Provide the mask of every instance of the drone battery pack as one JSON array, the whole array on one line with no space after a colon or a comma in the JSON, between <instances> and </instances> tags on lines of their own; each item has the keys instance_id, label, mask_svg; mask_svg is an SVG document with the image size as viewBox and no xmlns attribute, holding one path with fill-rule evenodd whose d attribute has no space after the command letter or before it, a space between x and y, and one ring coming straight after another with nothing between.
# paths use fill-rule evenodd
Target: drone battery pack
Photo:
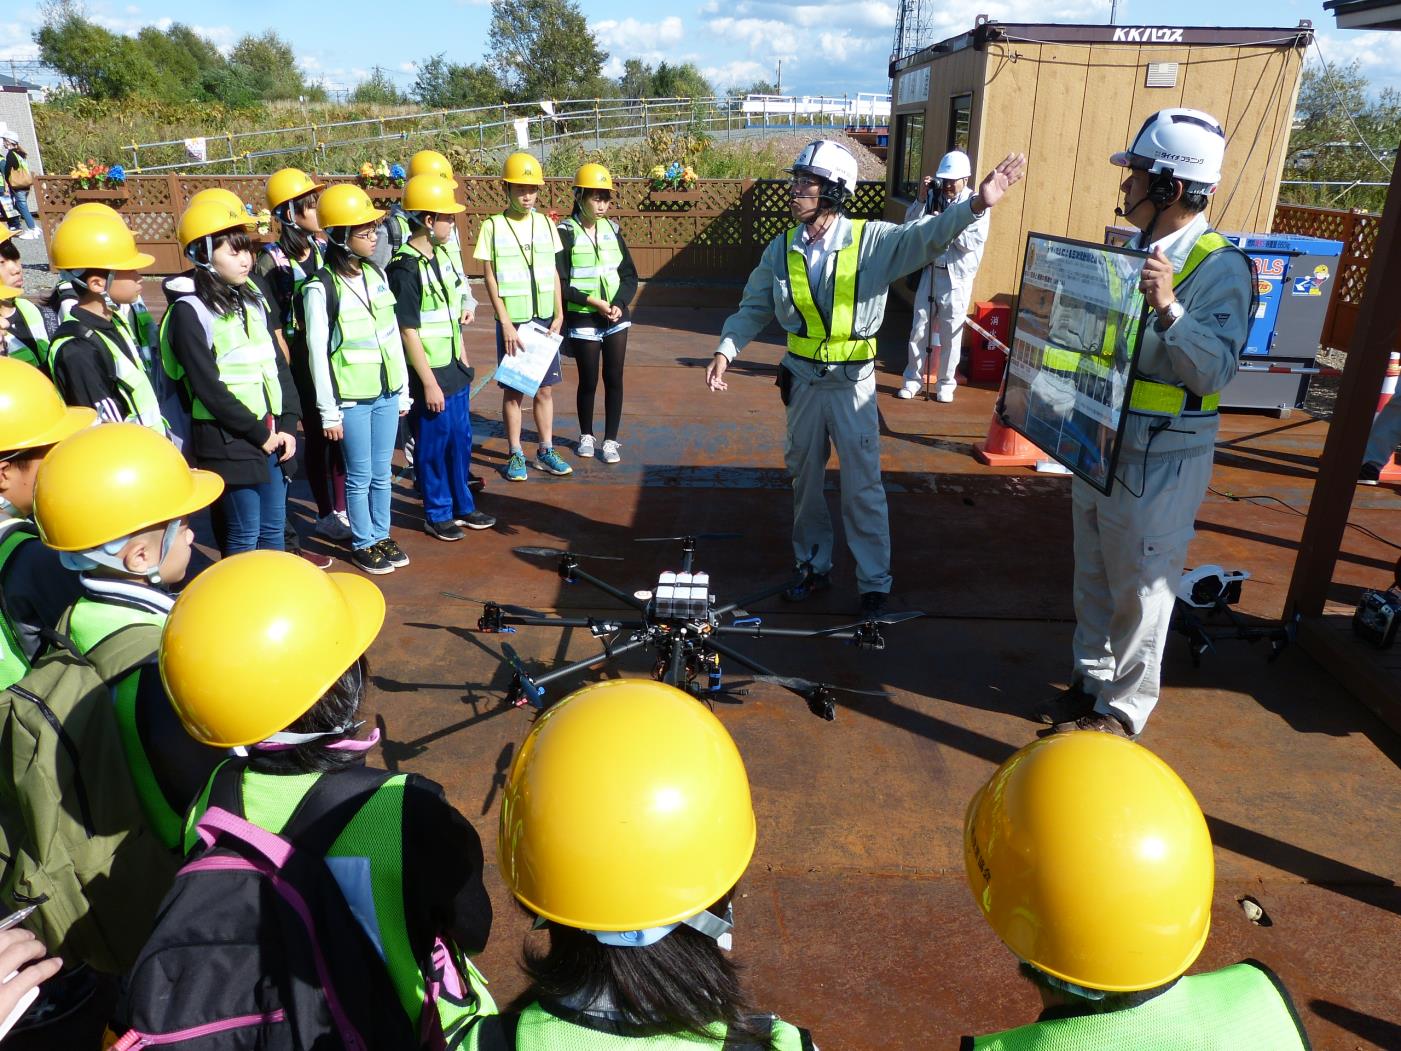
<instances>
[{"instance_id":1,"label":"drone battery pack","mask_svg":"<svg viewBox=\"0 0 1401 1051\"><path fill-rule=\"evenodd\" d=\"M1358 637L1379 649L1389 648L1393 643L1398 629L1401 625L1401 593L1394 589L1384 591L1368 590L1364 592L1352 619L1353 628Z\"/></svg>"}]
</instances>

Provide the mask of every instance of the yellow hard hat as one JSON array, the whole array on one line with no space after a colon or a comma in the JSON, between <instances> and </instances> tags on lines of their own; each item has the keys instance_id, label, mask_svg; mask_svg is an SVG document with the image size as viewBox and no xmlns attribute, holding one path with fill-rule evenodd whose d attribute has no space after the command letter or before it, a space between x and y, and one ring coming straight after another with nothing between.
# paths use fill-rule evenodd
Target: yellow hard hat
<instances>
[{"instance_id":1,"label":"yellow hard hat","mask_svg":"<svg viewBox=\"0 0 1401 1051\"><path fill-rule=\"evenodd\" d=\"M544 181L539 162L533 155L525 152L517 152L508 156L503 167L503 180L508 183L544 187Z\"/></svg>"},{"instance_id":2,"label":"yellow hard hat","mask_svg":"<svg viewBox=\"0 0 1401 1051\"><path fill-rule=\"evenodd\" d=\"M685 692L650 680L616 679L581 688L537 719L513 763L503 795L497 857L505 882L520 901L538 915L567 926L594 931L634 931L674 924L695 916L723 897L737 882L753 854L756 832L747 776L738 749L715 715Z\"/></svg>"},{"instance_id":3,"label":"yellow hard hat","mask_svg":"<svg viewBox=\"0 0 1401 1051\"><path fill-rule=\"evenodd\" d=\"M406 212L427 212L441 215L456 214L466 211L465 206L456 201L453 190L454 184L434 174L414 176L408 180L403 192L401 206Z\"/></svg>"},{"instance_id":4,"label":"yellow hard hat","mask_svg":"<svg viewBox=\"0 0 1401 1051\"><path fill-rule=\"evenodd\" d=\"M149 428L135 423L112 423L83 431L57 445L41 463L35 482L34 517L44 544L58 551L83 552L191 514L211 504L224 490L223 480L214 472L191 469L172 442Z\"/></svg>"},{"instance_id":5,"label":"yellow hard hat","mask_svg":"<svg viewBox=\"0 0 1401 1051\"><path fill-rule=\"evenodd\" d=\"M89 407L70 407L65 404L52 382L37 368L14 357L0 356L0 456L20 451L52 445L96 422L97 413Z\"/></svg>"},{"instance_id":6,"label":"yellow hard hat","mask_svg":"<svg viewBox=\"0 0 1401 1051\"><path fill-rule=\"evenodd\" d=\"M318 216L322 228L351 227L377 222L385 216L385 212L375 208L364 188L348 183L339 183L326 188L318 203Z\"/></svg>"},{"instance_id":7,"label":"yellow hard hat","mask_svg":"<svg viewBox=\"0 0 1401 1051\"><path fill-rule=\"evenodd\" d=\"M181 215L177 228L177 238L183 251L197 240L236 228L245 229L254 227L257 221L241 207L216 198L207 198L202 201L190 204Z\"/></svg>"},{"instance_id":8,"label":"yellow hard hat","mask_svg":"<svg viewBox=\"0 0 1401 1051\"><path fill-rule=\"evenodd\" d=\"M80 272L90 270L122 271L146 269L155 263L154 256L138 251L133 234L118 214L100 205L112 216L91 210L69 212L58 226L49 243L48 252L51 265L59 270Z\"/></svg>"},{"instance_id":9,"label":"yellow hard hat","mask_svg":"<svg viewBox=\"0 0 1401 1051\"><path fill-rule=\"evenodd\" d=\"M596 163L586 163L579 168L573 184L575 188L584 189L597 189L613 191L613 184L611 175L604 165Z\"/></svg>"},{"instance_id":10,"label":"yellow hard hat","mask_svg":"<svg viewBox=\"0 0 1401 1051\"><path fill-rule=\"evenodd\" d=\"M110 206L97 201L81 202L74 206L65 213L65 218L80 215L98 216L104 219L111 220L126 225L119 212Z\"/></svg>"},{"instance_id":11,"label":"yellow hard hat","mask_svg":"<svg viewBox=\"0 0 1401 1051\"><path fill-rule=\"evenodd\" d=\"M433 175L449 181L454 189L457 185L450 163L444 155L437 151L430 149L425 149L417 152L410 159L408 173L410 179L422 175Z\"/></svg>"},{"instance_id":12,"label":"yellow hard hat","mask_svg":"<svg viewBox=\"0 0 1401 1051\"><path fill-rule=\"evenodd\" d=\"M302 170L290 167L281 169L269 177L266 188L266 193L269 209L274 210L285 203L323 188L324 184L316 183Z\"/></svg>"},{"instance_id":13,"label":"yellow hard hat","mask_svg":"<svg viewBox=\"0 0 1401 1051\"><path fill-rule=\"evenodd\" d=\"M187 208L208 200L217 200L230 206L247 215L247 210L244 202L235 192L222 187L211 187L197 192L191 196Z\"/></svg>"},{"instance_id":14,"label":"yellow hard hat","mask_svg":"<svg viewBox=\"0 0 1401 1051\"><path fill-rule=\"evenodd\" d=\"M1086 988L1122 993L1156 988L1181 976L1199 955L1208 935L1214 876L1212 845L1203 814L1189 789L1166 763L1142 746L1114 735L1084 731L1050 736L1026 746L1001 765L969 804L964 830L965 870L974 898L994 932L1020 958L1049 975Z\"/></svg>"},{"instance_id":15,"label":"yellow hard hat","mask_svg":"<svg viewBox=\"0 0 1401 1051\"><path fill-rule=\"evenodd\" d=\"M385 598L376 586L357 574L323 572L293 553L257 550L227 557L197 575L176 600L163 632L159 660L162 679L174 709L190 735L205 744L221 748L251 745L287 728L320 700L329 687L363 655L378 634L385 615Z\"/></svg>"}]
</instances>

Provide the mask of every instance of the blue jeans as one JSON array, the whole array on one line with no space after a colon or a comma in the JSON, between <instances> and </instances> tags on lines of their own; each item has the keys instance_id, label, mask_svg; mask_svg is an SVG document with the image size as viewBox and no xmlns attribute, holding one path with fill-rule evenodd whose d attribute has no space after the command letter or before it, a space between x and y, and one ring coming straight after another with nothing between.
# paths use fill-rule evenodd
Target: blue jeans
<instances>
[{"instance_id":1,"label":"blue jeans","mask_svg":"<svg viewBox=\"0 0 1401 1051\"><path fill-rule=\"evenodd\" d=\"M424 409L422 399L416 401L410 420L415 441L414 472L427 520L431 522L442 522L469 516L476 508L469 484L469 472L472 444L472 432L469 407L471 392L469 385L446 398L443 412L431 413Z\"/></svg>"},{"instance_id":2,"label":"blue jeans","mask_svg":"<svg viewBox=\"0 0 1401 1051\"><path fill-rule=\"evenodd\" d=\"M385 394L372 401L360 401L342 407L344 436L342 450L346 471L346 507L351 527L352 547L357 550L370 547L389 537L392 471L392 458L398 433L399 401L397 394Z\"/></svg>"},{"instance_id":3,"label":"blue jeans","mask_svg":"<svg viewBox=\"0 0 1401 1051\"><path fill-rule=\"evenodd\" d=\"M30 209L27 190L21 190L12 192L12 201L28 229L34 229L36 224Z\"/></svg>"},{"instance_id":4,"label":"blue jeans","mask_svg":"<svg viewBox=\"0 0 1401 1051\"><path fill-rule=\"evenodd\" d=\"M253 550L283 550L286 515L286 499L288 484L275 454L268 454L269 481L256 485L227 486L219 500L221 515L214 518L216 523L222 518L224 534L219 540L221 552L225 556Z\"/></svg>"}]
</instances>

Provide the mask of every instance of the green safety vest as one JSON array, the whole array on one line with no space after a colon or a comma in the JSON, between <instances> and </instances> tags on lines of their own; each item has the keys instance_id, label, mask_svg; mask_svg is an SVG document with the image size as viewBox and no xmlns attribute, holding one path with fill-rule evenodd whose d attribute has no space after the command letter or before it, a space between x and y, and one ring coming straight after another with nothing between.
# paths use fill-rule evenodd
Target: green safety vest
<instances>
[{"instance_id":1,"label":"green safety vest","mask_svg":"<svg viewBox=\"0 0 1401 1051\"><path fill-rule=\"evenodd\" d=\"M267 305L257 287L250 282L243 287L251 302L247 311L236 310L217 317L196 294L185 298L201 321L214 356L219 380L240 403L259 419L281 416L283 408L281 383L278 373L279 351L267 326ZM186 372L177 359L169 340L168 327L173 310L168 310L162 323L160 337L161 361L167 376L184 386L191 408L191 418L211 422L215 417L190 386Z\"/></svg>"},{"instance_id":2,"label":"green safety vest","mask_svg":"<svg viewBox=\"0 0 1401 1051\"><path fill-rule=\"evenodd\" d=\"M463 284L457 268L453 266L450 252L443 246L433 246L433 255L438 271L436 275L429 258L406 243L396 252L396 256L412 258L417 265L421 289L419 325L417 331L430 367L435 369L448 365L459 357L462 343L460 320L462 314Z\"/></svg>"},{"instance_id":3,"label":"green safety vest","mask_svg":"<svg viewBox=\"0 0 1401 1051\"><path fill-rule=\"evenodd\" d=\"M515 1030L515 1048L519 1051L623 1051L644 1046L648 1051L696 1051L708 1047L719 1049L735 1046L727 1041L727 1027L723 1022L711 1026L712 1038L704 1041L688 1033L641 1037L620 1035L563 1018L537 1002L530 1005L519 1016ZM770 1047L775 1051L811 1051L811 1039L803 1030L775 1017L772 1027ZM490 1031L499 1028L496 1018L485 1018L469 1032L463 1051L499 1046L490 1041ZM747 1042L740 1046L753 1046Z\"/></svg>"},{"instance_id":4,"label":"green safety vest","mask_svg":"<svg viewBox=\"0 0 1401 1051\"><path fill-rule=\"evenodd\" d=\"M790 353L810 360L826 362L868 361L876 356L873 339L852 338L857 292L857 267L865 220L851 220L852 236L851 244L837 251L830 331L813 298L805 255L793 248L793 239L800 228L794 226L784 234L789 285L794 305L803 320L803 333L787 333L787 345Z\"/></svg>"},{"instance_id":5,"label":"green safety vest","mask_svg":"<svg viewBox=\"0 0 1401 1051\"><path fill-rule=\"evenodd\" d=\"M605 220L595 221L594 234L588 233L572 215L565 223L573 232L573 243L570 257L569 288L611 303L620 285L618 270L624 258L616 233L611 223ZM595 311L591 305L568 301L565 310L580 313L589 313Z\"/></svg>"},{"instance_id":6,"label":"green safety vest","mask_svg":"<svg viewBox=\"0 0 1401 1051\"><path fill-rule=\"evenodd\" d=\"M108 350L114 363L117 385L128 409L127 421L139 423L152 429L164 437L169 437L169 428L164 418L150 377L143 366L132 357L139 352L131 345L121 345L109 339L104 333L81 326L98 344ZM49 348L51 368L56 372L57 358L63 348L80 333L72 332L64 335L56 335ZM112 316L114 326L120 334L125 334L130 330L115 311ZM79 326L72 319L64 324L71 328Z\"/></svg>"},{"instance_id":7,"label":"green safety vest","mask_svg":"<svg viewBox=\"0 0 1401 1051\"><path fill-rule=\"evenodd\" d=\"M533 210L530 214L532 234L529 259L511 221L502 213L492 216L487 220L491 227L492 249L492 265L497 285L497 293L506 309L509 320L515 324L537 318L553 318L556 279L553 230L548 219Z\"/></svg>"},{"instance_id":8,"label":"green safety vest","mask_svg":"<svg viewBox=\"0 0 1401 1051\"><path fill-rule=\"evenodd\" d=\"M0 689L7 689L25 676L31 666L15 628L8 616L0 611ZM20 521L5 529L0 536L0 587L2 587L8 563L20 546L29 541L38 541L37 531L31 522Z\"/></svg>"},{"instance_id":9,"label":"green safety vest","mask_svg":"<svg viewBox=\"0 0 1401 1051\"><path fill-rule=\"evenodd\" d=\"M973 1040L975 1051L1090 1051L1094 1049L1131 1049L1135 1051L1255 1051L1305 1051L1310 1046L1287 995L1265 968L1248 961L1214 972L1180 979L1171 989L1137 1006L1109 1012L1054 1019Z\"/></svg>"},{"instance_id":10,"label":"green safety vest","mask_svg":"<svg viewBox=\"0 0 1401 1051\"><path fill-rule=\"evenodd\" d=\"M1220 392L1198 397L1181 385L1158 382L1139 377L1134 380L1129 398L1129 411L1146 415L1177 417L1184 413L1205 415L1217 412L1220 401ZM1118 331L1112 323L1106 326L1099 356L1047 345L1043 351L1042 366L1062 372L1073 373L1085 368L1106 379L1112 372ZM1182 286L1205 259L1216 252L1232 247L1231 242L1214 229L1203 232L1193 246L1181 270L1174 275L1174 291ZM1126 345L1130 355L1134 352L1139 328L1148 316L1145 310L1130 322L1126 335ZM1110 284L1117 283L1117 276L1110 270ZM1111 290L1117 297L1117 287Z\"/></svg>"},{"instance_id":11,"label":"green safety vest","mask_svg":"<svg viewBox=\"0 0 1401 1051\"><path fill-rule=\"evenodd\" d=\"M350 858L368 861L374 931L366 931L380 952L403 1009L420 1032L426 982L411 945L404 908L402 814L406 775L391 776L367 801L346 826L328 852L327 858ZM279 835L319 776L336 776L316 773L278 775L245 771L242 783L243 817L259 827ZM464 955L458 954L472 998L463 1004L441 997L437 1002L442 1031L451 1038L480 1015L496 1014L496 1006L488 990L486 979ZM186 855L200 842L194 828L207 808L212 777L186 818L183 846Z\"/></svg>"},{"instance_id":12,"label":"green safety vest","mask_svg":"<svg viewBox=\"0 0 1401 1051\"><path fill-rule=\"evenodd\" d=\"M8 338L9 346L9 356L47 371L49 358L49 342L43 317L38 307L26 299L18 298L11 301L28 328L34 341L33 347L24 343L11 334Z\"/></svg>"},{"instance_id":13,"label":"green safety vest","mask_svg":"<svg viewBox=\"0 0 1401 1051\"><path fill-rule=\"evenodd\" d=\"M361 263L365 284L358 289L328 267L313 277L324 284L333 283L336 300L335 317L328 317L331 344L328 348L332 378L338 400L350 401L371 400L402 389L406 381L406 370L395 310L395 299L382 272L371 264ZM368 310L362 297L362 288L368 288L369 300Z\"/></svg>"},{"instance_id":14,"label":"green safety vest","mask_svg":"<svg viewBox=\"0 0 1401 1051\"><path fill-rule=\"evenodd\" d=\"M172 849L180 844L182 815L171 807L160 787L138 731L136 707L140 679L144 669L138 668L115 685L113 692L116 720L136 793L149 824L163 845ZM70 610L68 625L69 636L81 654L86 654L119 630L133 624L146 624L163 627L167 618L165 613L147 611L84 596L78 599Z\"/></svg>"}]
</instances>

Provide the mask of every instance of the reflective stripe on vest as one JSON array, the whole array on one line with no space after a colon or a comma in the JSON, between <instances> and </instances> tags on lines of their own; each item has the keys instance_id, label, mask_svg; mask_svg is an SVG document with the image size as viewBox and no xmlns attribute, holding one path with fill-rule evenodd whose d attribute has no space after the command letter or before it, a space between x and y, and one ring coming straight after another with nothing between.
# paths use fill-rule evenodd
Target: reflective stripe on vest
<instances>
[{"instance_id":1,"label":"reflective stripe on vest","mask_svg":"<svg viewBox=\"0 0 1401 1051\"><path fill-rule=\"evenodd\" d=\"M131 356L140 352L128 346L120 346L100 331L86 329L99 344L107 349L114 365L117 386L126 404L126 421L139 423L150 428L165 437L169 437L169 429L163 415L149 375ZM54 339L50 346L50 366L56 371L57 358L64 346L77 335L65 335ZM127 328L114 313L113 323L120 333Z\"/></svg>"},{"instance_id":2,"label":"reflective stripe on vest","mask_svg":"<svg viewBox=\"0 0 1401 1051\"><path fill-rule=\"evenodd\" d=\"M279 351L267 327L267 305L257 287L250 282L243 287L248 298L243 313L238 308L218 318L196 294L183 298L199 317L214 358L219 380L250 413L260 420L269 415L280 416L283 408L281 382L278 375ZM192 419L210 421L216 418L194 391L170 344L167 323L174 310L173 304L161 326L161 359L166 374L173 380L181 383L188 397Z\"/></svg>"},{"instance_id":3,"label":"reflective stripe on vest","mask_svg":"<svg viewBox=\"0 0 1401 1051\"><path fill-rule=\"evenodd\" d=\"M606 220L596 220L593 234L588 233L572 215L565 223L574 235L570 257L569 288L611 303L620 285L618 270L624 257L612 224ZM566 302L566 311L581 313L594 312L594 307L571 301Z\"/></svg>"},{"instance_id":4,"label":"reflective stripe on vest","mask_svg":"<svg viewBox=\"0 0 1401 1051\"><path fill-rule=\"evenodd\" d=\"M140 679L144 669L138 668L112 687L116 719L133 783L144 814L162 844L174 849L180 843L182 815L172 808L161 789L139 733L136 708ZM70 611L68 627L70 637L80 653L86 654L117 631L132 624L149 624L161 628L167 619L164 613L145 611L84 596L77 600Z\"/></svg>"},{"instance_id":5,"label":"reflective stripe on vest","mask_svg":"<svg viewBox=\"0 0 1401 1051\"><path fill-rule=\"evenodd\" d=\"M705 1048L753 1047L752 1039L738 1038L731 1044L725 1024L717 1023L709 1027L713 1037L706 1040L688 1033L673 1035L660 1034L643 1037L626 1037L558 1016L537 1002L525 1008L516 1021L514 1047L519 1051L609 1051L624 1044L634 1044L649 1051L700 1051ZM768 1047L775 1051L804 1051L803 1031L781 1019L774 1018ZM483 1019L470 1035L463 1051L498 1047L482 1030L489 1032L496 1027L491 1019Z\"/></svg>"},{"instance_id":6,"label":"reflective stripe on vest","mask_svg":"<svg viewBox=\"0 0 1401 1051\"><path fill-rule=\"evenodd\" d=\"M43 317L38 307L23 297L11 301L30 332L32 343L25 343L12 332L7 337L8 355L47 371L49 359L49 342Z\"/></svg>"},{"instance_id":7,"label":"reflective stripe on vest","mask_svg":"<svg viewBox=\"0 0 1401 1051\"><path fill-rule=\"evenodd\" d=\"M866 361L875 357L874 339L852 338L857 292L857 265L865 220L851 220L852 242L836 253L831 326L829 330L813 297L809 280L806 256L791 243L799 228L790 229L783 237L789 246L786 255L790 291L794 305L803 319L804 330L801 334L787 333L787 345L790 353L812 360L826 362Z\"/></svg>"},{"instance_id":8,"label":"reflective stripe on vest","mask_svg":"<svg viewBox=\"0 0 1401 1051\"><path fill-rule=\"evenodd\" d=\"M1130 411L1146 415L1177 417L1186 414L1211 414L1217 411L1220 401L1219 391L1202 397L1193 394L1183 386L1136 377L1130 392L1128 407ZM1111 322L1106 325L1100 354L1092 355L1047 345L1042 352L1041 366L1067 373L1087 370L1100 378L1107 378L1112 372L1118 332ZM1174 290L1180 288L1206 258L1218 251L1231 247L1231 242L1215 230L1206 230L1195 242L1181 270L1174 275ZM1149 312L1145 309L1131 320L1126 335L1126 347L1129 354L1135 353L1139 327L1147 320ZM1117 279L1111 269L1109 275L1112 284ZM1117 300L1119 289L1110 289ZM1135 302L1142 298L1135 294Z\"/></svg>"},{"instance_id":9,"label":"reflective stripe on vest","mask_svg":"<svg viewBox=\"0 0 1401 1051\"><path fill-rule=\"evenodd\" d=\"M448 365L459 356L461 345L460 321L463 298L462 283L457 270L452 264L449 251L444 246L433 246L434 258L437 263L437 274L430 260L414 247L406 243L395 255L413 258L418 269L421 291L418 332L429 366L436 369Z\"/></svg>"},{"instance_id":10,"label":"reflective stripe on vest","mask_svg":"<svg viewBox=\"0 0 1401 1051\"><path fill-rule=\"evenodd\" d=\"M337 287L337 317L328 319L331 328L330 366L338 399L346 400L372 400L404 388L406 376L395 310L395 299L382 273L371 264L361 263L362 282L349 282L330 269L325 269L323 280L333 280ZM369 298L368 310L364 297L367 289Z\"/></svg>"},{"instance_id":11,"label":"reflective stripe on vest","mask_svg":"<svg viewBox=\"0 0 1401 1051\"><path fill-rule=\"evenodd\" d=\"M0 689L7 689L22 678L31 668L15 627L6 615L0 614ZM27 542L38 540L37 533L31 523L18 521L8 527L0 537L0 587L3 587L6 570L10 560L21 545Z\"/></svg>"},{"instance_id":12,"label":"reflective stripe on vest","mask_svg":"<svg viewBox=\"0 0 1401 1051\"><path fill-rule=\"evenodd\" d=\"M492 242L492 264L497 286L497 292L512 323L528 321L534 317L548 318L553 316L556 273L555 269L553 229L546 218L534 211L530 212L531 224L530 259L524 253L525 242L519 242L512 222L503 214L494 215L486 221L491 224Z\"/></svg>"},{"instance_id":13,"label":"reflective stripe on vest","mask_svg":"<svg viewBox=\"0 0 1401 1051\"><path fill-rule=\"evenodd\" d=\"M1287 998L1265 970L1247 961L1211 973L1182 978L1170 989L1140 1005L1126 1009L1039 1022L999 1034L975 1038L972 1046L979 1051L1083 1051L1087 1048L1131 1048L1135 1051L1234 1051L1245 1048L1275 1051L1299 1051L1308 1047Z\"/></svg>"},{"instance_id":14,"label":"reflective stripe on vest","mask_svg":"<svg viewBox=\"0 0 1401 1051\"><path fill-rule=\"evenodd\" d=\"M420 1030L425 996L425 980L411 945L405 913L405 888L403 884L403 805L407 775L396 775L385 782L351 819L326 855L329 868L370 940L384 960L391 982L407 1015ZM242 794L245 819L258 826L279 835L317 778L335 773L274 775L244 772ZM479 1014L496 1014L496 1007L479 972L467 962L467 982L475 997L461 1002L439 998L437 1005L444 1033L460 1030ZM187 855L199 840L193 828L208 806L208 783L186 818L183 847Z\"/></svg>"}]
</instances>

